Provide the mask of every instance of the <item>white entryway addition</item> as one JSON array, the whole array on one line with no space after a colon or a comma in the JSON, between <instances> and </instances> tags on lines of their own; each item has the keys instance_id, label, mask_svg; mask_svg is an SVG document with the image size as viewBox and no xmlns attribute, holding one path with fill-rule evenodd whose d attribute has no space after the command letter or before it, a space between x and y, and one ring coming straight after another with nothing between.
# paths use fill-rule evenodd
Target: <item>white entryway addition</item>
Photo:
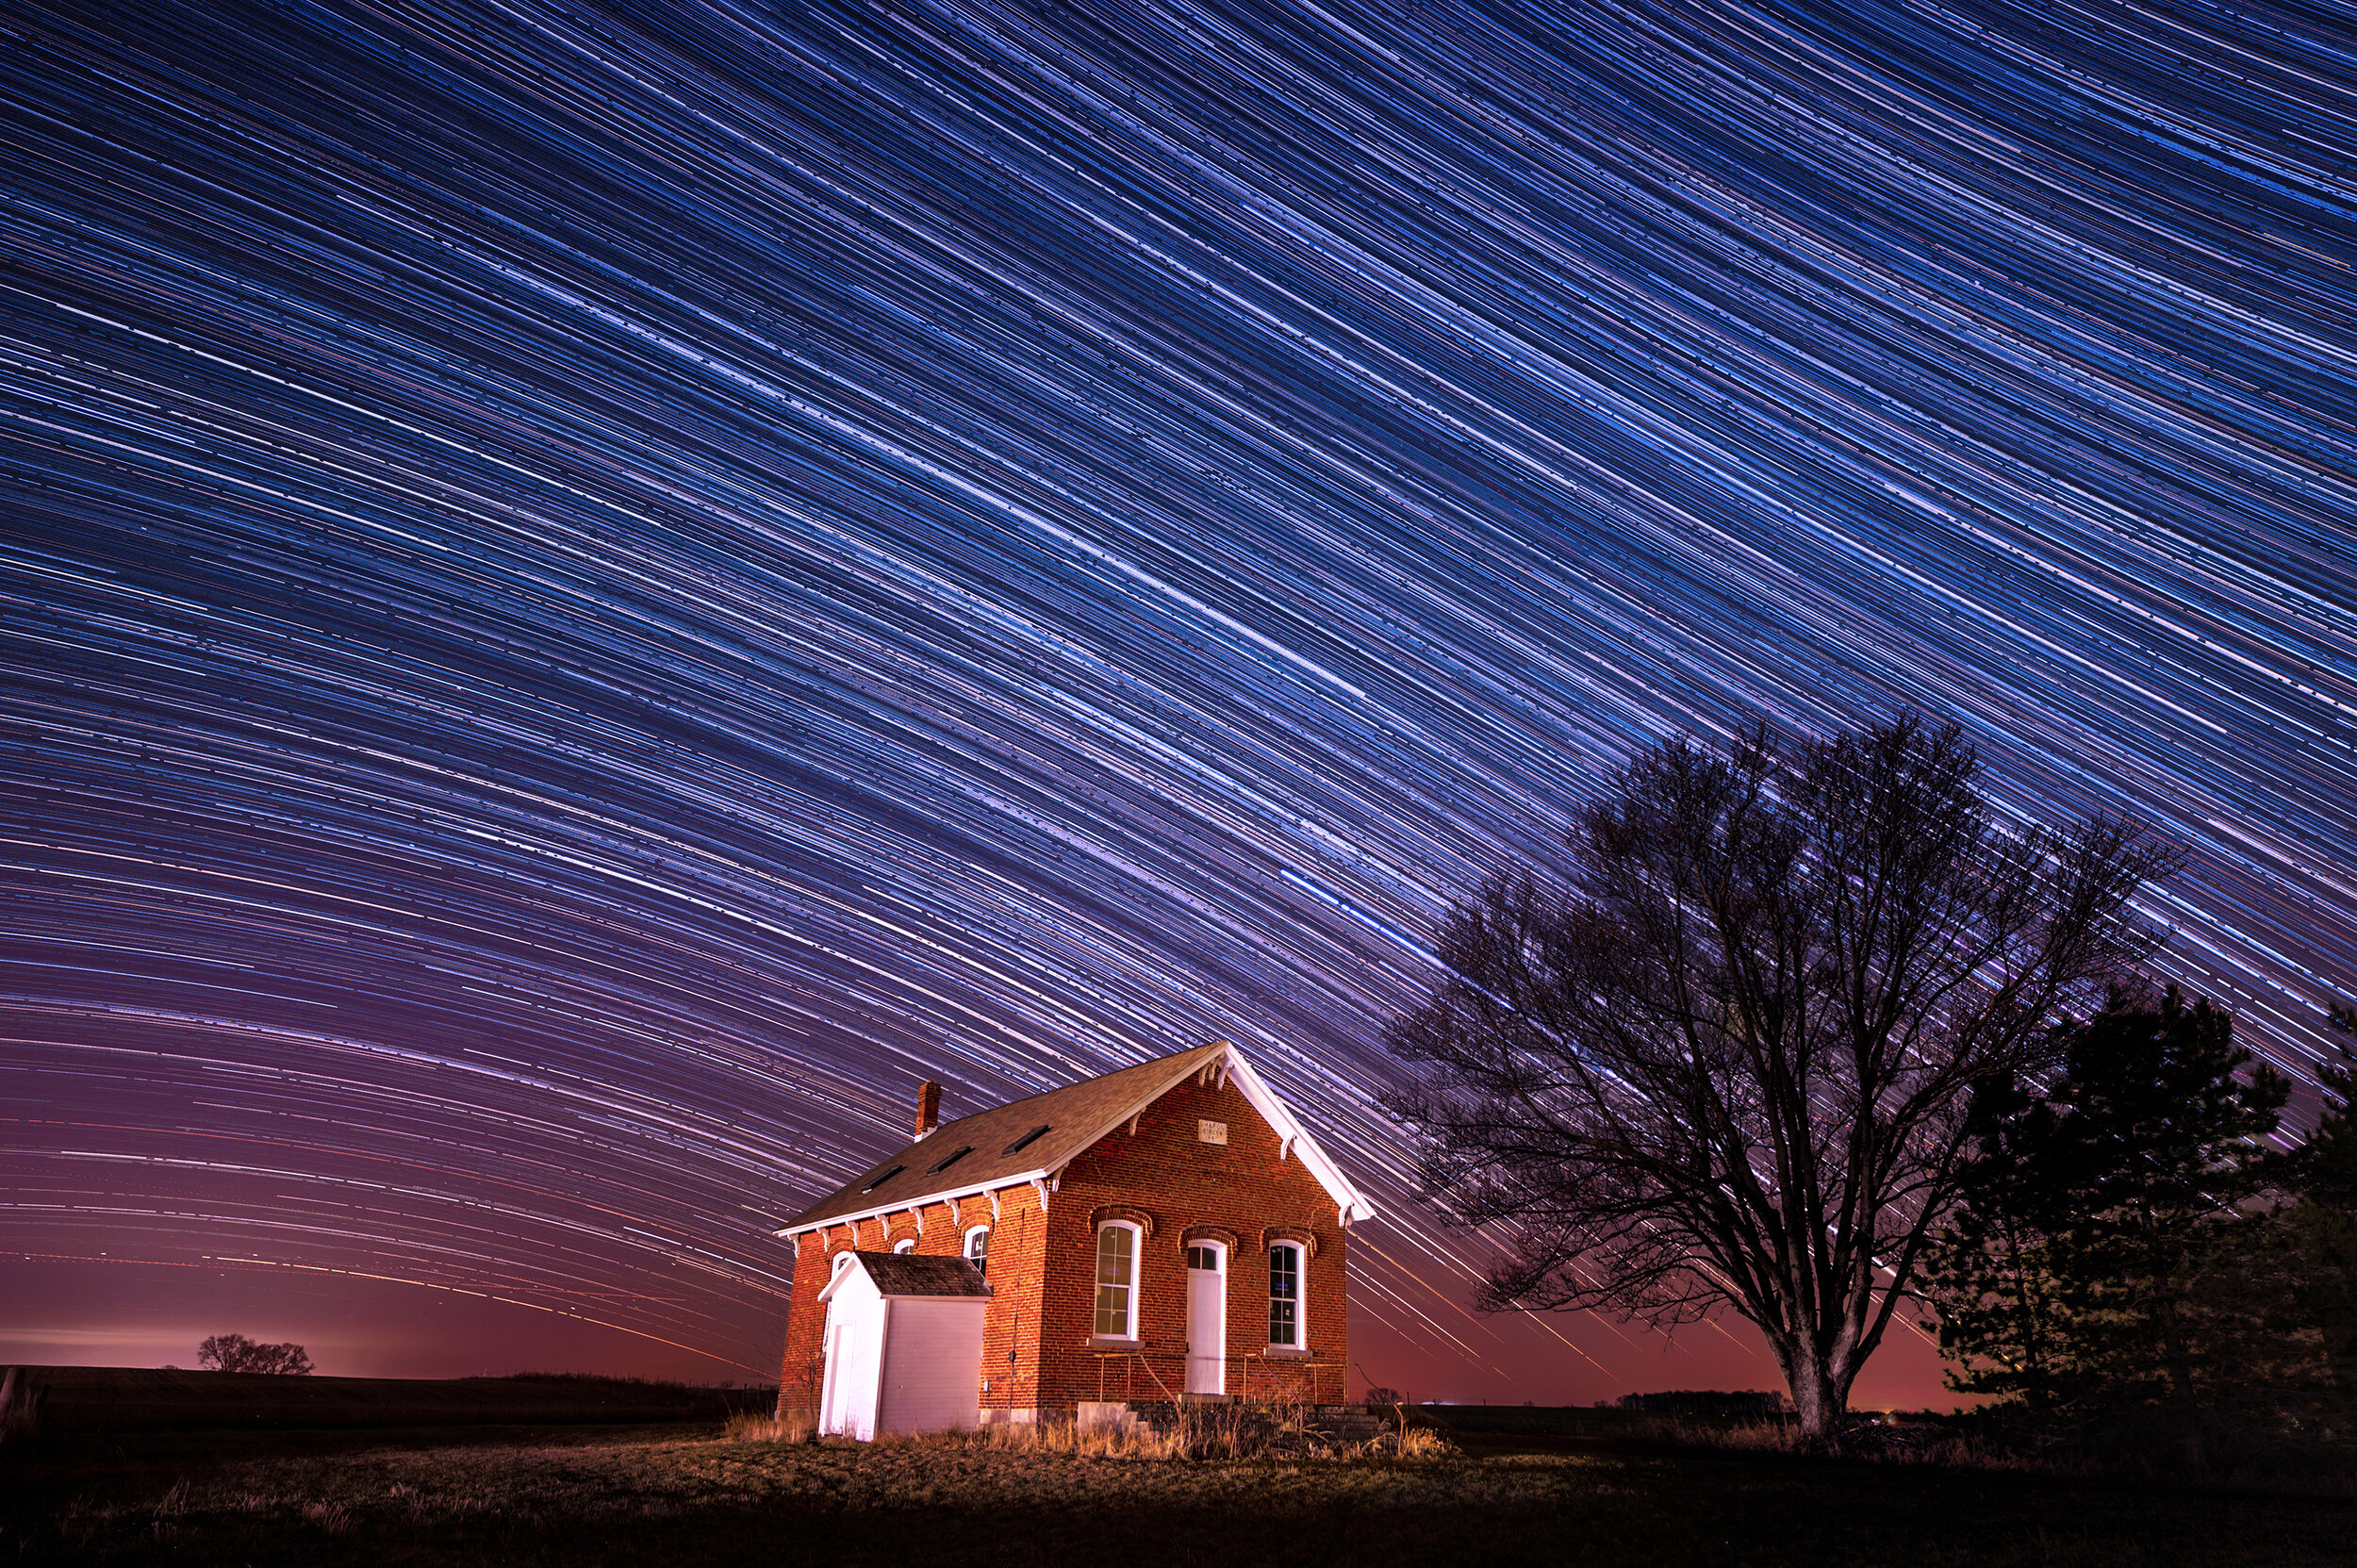
<instances>
[{"instance_id":1,"label":"white entryway addition","mask_svg":"<svg viewBox=\"0 0 2357 1568\"><path fill-rule=\"evenodd\" d=\"M835 1269L820 1298L826 1307L824 1375L820 1402L820 1432L869 1441L879 1436L965 1428L978 1424L976 1391L989 1289L978 1269L965 1259L860 1251L838 1255L851 1261Z\"/></svg>"}]
</instances>

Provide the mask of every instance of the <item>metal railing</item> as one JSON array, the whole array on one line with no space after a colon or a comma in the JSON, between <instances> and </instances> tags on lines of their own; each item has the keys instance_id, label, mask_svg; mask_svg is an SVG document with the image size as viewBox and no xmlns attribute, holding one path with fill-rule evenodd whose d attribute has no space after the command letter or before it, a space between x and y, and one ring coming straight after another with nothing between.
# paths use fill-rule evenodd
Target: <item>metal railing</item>
<instances>
[{"instance_id":1,"label":"metal railing","mask_svg":"<svg viewBox=\"0 0 2357 1568\"><path fill-rule=\"evenodd\" d=\"M1341 1371L1343 1375L1342 1390L1331 1403L1343 1403L1342 1395L1347 1391L1347 1368L1344 1362L1323 1359L1290 1355L1274 1359L1261 1352L1252 1352L1241 1359L1243 1389L1241 1398L1251 1399L1251 1364L1257 1361L1265 1368L1294 1368L1309 1385L1310 1396L1306 1402L1312 1404L1327 1403L1316 1397L1320 1376L1328 1371ZM1278 1375L1269 1374L1263 1378L1272 1390L1263 1398L1280 1397L1274 1387Z\"/></svg>"},{"instance_id":2,"label":"metal railing","mask_svg":"<svg viewBox=\"0 0 2357 1568\"><path fill-rule=\"evenodd\" d=\"M1119 1361L1124 1366L1123 1403L1131 1402L1135 1397L1133 1378L1134 1370L1141 1366L1146 1372L1164 1401L1177 1402L1152 1365L1146 1350L1097 1352L1095 1357L1099 1366L1099 1402L1107 1402L1108 1362Z\"/></svg>"}]
</instances>

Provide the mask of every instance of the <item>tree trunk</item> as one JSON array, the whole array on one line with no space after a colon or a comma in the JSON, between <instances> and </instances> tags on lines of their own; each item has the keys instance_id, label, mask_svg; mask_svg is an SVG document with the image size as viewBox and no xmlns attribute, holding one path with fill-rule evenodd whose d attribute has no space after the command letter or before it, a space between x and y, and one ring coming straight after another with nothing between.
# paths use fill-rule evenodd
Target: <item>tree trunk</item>
<instances>
[{"instance_id":1,"label":"tree trunk","mask_svg":"<svg viewBox=\"0 0 2357 1568\"><path fill-rule=\"evenodd\" d=\"M1837 1377L1809 1344L1803 1342L1776 1348L1796 1414L1800 1437L1805 1446L1817 1447L1828 1444L1838 1432L1845 1414L1849 1378Z\"/></svg>"},{"instance_id":2,"label":"tree trunk","mask_svg":"<svg viewBox=\"0 0 2357 1568\"><path fill-rule=\"evenodd\" d=\"M2197 1473L2205 1470L2207 1461L2200 1403L2193 1378L2191 1350L2172 1302L2164 1302L2160 1312L2163 1348L2169 1386L2170 1403L2183 1426L2187 1463Z\"/></svg>"}]
</instances>

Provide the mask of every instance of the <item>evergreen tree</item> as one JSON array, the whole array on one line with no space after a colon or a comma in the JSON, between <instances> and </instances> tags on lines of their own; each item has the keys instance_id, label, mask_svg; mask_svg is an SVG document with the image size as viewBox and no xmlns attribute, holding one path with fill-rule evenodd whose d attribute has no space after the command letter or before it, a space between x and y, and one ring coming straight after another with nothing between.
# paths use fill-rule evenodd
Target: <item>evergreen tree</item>
<instances>
[{"instance_id":1,"label":"evergreen tree","mask_svg":"<svg viewBox=\"0 0 2357 1568\"><path fill-rule=\"evenodd\" d=\"M2298 1326L2316 1332L2336 1395L2334 1402L2343 1417L2357 1411L2357 1119L2352 1118L2352 1101L2357 1101L2357 1057L2344 1044L2338 1063L2325 1065L2318 1074L2326 1103L2324 1115L2299 1153L2297 1183L2302 1200L2283 1217L2283 1241L2293 1280ZM2342 1034L2357 1036L2357 1011L2336 1005L2330 1010L2333 1028Z\"/></svg>"},{"instance_id":2,"label":"evergreen tree","mask_svg":"<svg viewBox=\"0 0 2357 1568\"><path fill-rule=\"evenodd\" d=\"M2077 1135L2085 1216L2064 1232L2064 1262L2088 1370L2123 1394L2145 1388L2167 1401L2195 1465L2204 1461L2203 1408L2252 1381L2253 1361L2269 1345L2267 1271L2257 1256L2264 1219L2250 1206L2282 1180L2284 1162L2264 1141L2277 1130L2289 1081L2263 1065L2238 1079L2253 1059L2232 1042L2231 1015L2200 1000L2188 1009L2172 986L2157 1010L2113 1009L2077 1032L2069 1053L2069 1122Z\"/></svg>"},{"instance_id":3,"label":"evergreen tree","mask_svg":"<svg viewBox=\"0 0 2357 1568\"><path fill-rule=\"evenodd\" d=\"M2325 1115L2302 1150L2301 1186L2304 1197L2345 1212L2357 1212L2357 1124L2351 1123L2352 1103L2357 1101L2357 1057L2347 1045L2339 1047L2340 1062L2324 1065L2318 1075L2327 1098ZM2357 1010L2335 1005L2329 1010L2332 1028L2342 1034L2357 1037Z\"/></svg>"},{"instance_id":4,"label":"evergreen tree","mask_svg":"<svg viewBox=\"0 0 2357 1568\"><path fill-rule=\"evenodd\" d=\"M2205 1462L2210 1414L2238 1390L2270 1383L2289 1310L2270 1253L2263 1198L2290 1174L2289 1162L2267 1147L2290 1085L2233 1044L2230 1015L2201 1000L2188 1005L2173 987L2153 1006L2117 993L2102 1015L2067 1030L2064 1076L2045 1098L2007 1089L1990 1094L1962 1179L1966 1200L1935 1255L1930 1294L1940 1312L1943 1353L1960 1365L1951 1381L1958 1390L2015 1395L2034 1412L2068 1408L2084 1420L2164 1412L2195 1464Z\"/></svg>"},{"instance_id":5,"label":"evergreen tree","mask_svg":"<svg viewBox=\"0 0 2357 1568\"><path fill-rule=\"evenodd\" d=\"M1938 1306L1937 1332L1943 1355L1958 1364L1947 1376L1948 1386L1958 1393L1999 1395L2041 1417L2072 1400L2072 1378L2055 1244L2069 1223L2070 1184L2052 1180L2062 1148L2056 1108L2007 1078L1978 1092L1967 1121L1969 1156L1958 1168L1958 1207L1926 1256L1924 1295Z\"/></svg>"}]
</instances>

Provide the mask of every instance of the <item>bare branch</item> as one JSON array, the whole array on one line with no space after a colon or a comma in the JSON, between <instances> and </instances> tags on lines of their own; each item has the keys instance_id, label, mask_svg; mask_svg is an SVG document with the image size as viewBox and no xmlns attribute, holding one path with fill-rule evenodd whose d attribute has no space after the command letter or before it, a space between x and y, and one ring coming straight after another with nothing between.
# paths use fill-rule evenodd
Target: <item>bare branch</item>
<instances>
[{"instance_id":1,"label":"bare branch","mask_svg":"<svg viewBox=\"0 0 2357 1568\"><path fill-rule=\"evenodd\" d=\"M1977 791L1978 761L1959 729L1910 714L1831 740L1781 750L1756 728L1723 757L1677 741L1638 759L1577 816L1561 882L1501 875L1451 914L1438 946L1453 978L1389 1030L1393 1050L1427 1069L1422 1084L1391 1102L1424 1135L1427 1189L1463 1224L1506 1224L1517 1243L1480 1293L1489 1310L1600 1309L1667 1327L1730 1309L1759 1326L1783 1363L1805 1425L1832 1420L1908 1285L1926 1233L1952 1202L1965 1108L1975 1086L2045 1065L2056 1018L2099 1002L2106 983L2152 949L2128 915L2134 891L2175 861L2132 823L2099 818L2055 832L2012 833L1993 825Z\"/></svg>"}]
</instances>

